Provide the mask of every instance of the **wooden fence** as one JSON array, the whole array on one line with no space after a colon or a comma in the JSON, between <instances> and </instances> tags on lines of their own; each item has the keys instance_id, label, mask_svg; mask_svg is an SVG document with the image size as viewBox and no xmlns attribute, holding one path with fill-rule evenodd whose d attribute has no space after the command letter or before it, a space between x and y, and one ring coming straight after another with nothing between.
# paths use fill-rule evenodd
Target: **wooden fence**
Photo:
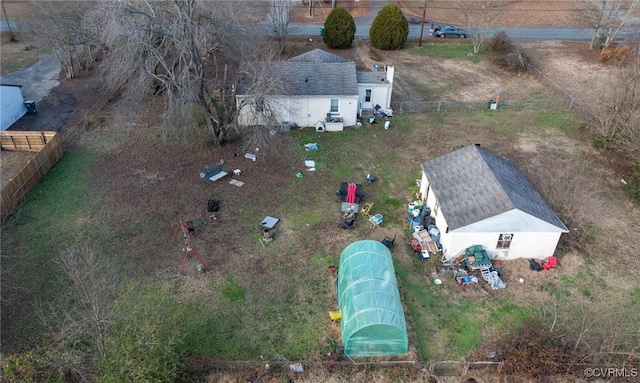
<instances>
[{"instance_id":1,"label":"wooden fence","mask_svg":"<svg viewBox=\"0 0 640 383\"><path fill-rule=\"evenodd\" d=\"M30 190L37 185L40 179L47 174L50 168L62 157L63 153L62 144L59 135L55 132L3 131L0 134L0 146L2 150L26 151L37 153L17 175L2 188L1 195L1 221L3 224L5 220L20 203Z\"/></svg>"}]
</instances>

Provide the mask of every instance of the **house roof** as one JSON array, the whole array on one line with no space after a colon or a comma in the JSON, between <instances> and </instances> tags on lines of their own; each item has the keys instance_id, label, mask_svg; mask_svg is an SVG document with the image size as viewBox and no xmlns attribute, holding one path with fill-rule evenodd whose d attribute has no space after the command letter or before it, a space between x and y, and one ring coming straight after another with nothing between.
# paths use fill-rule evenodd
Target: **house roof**
<instances>
[{"instance_id":1,"label":"house roof","mask_svg":"<svg viewBox=\"0 0 640 383\"><path fill-rule=\"evenodd\" d=\"M286 61L266 64L272 66L274 71L281 73L281 82L284 86L277 95L296 96L358 96L358 90L355 62L319 49L316 49L292 58ZM248 91L248 82L239 81L236 95L246 95ZM245 71L253 66L248 63L242 63L240 70Z\"/></svg>"},{"instance_id":2,"label":"house roof","mask_svg":"<svg viewBox=\"0 0 640 383\"><path fill-rule=\"evenodd\" d=\"M469 145L423 163L421 167L439 204L441 210L451 231L512 210L517 209L566 231L566 227L516 166L506 159L476 145Z\"/></svg>"},{"instance_id":3,"label":"house roof","mask_svg":"<svg viewBox=\"0 0 640 383\"><path fill-rule=\"evenodd\" d=\"M386 76L386 72L357 72L357 80L358 84L390 84Z\"/></svg>"},{"instance_id":4,"label":"house roof","mask_svg":"<svg viewBox=\"0 0 640 383\"><path fill-rule=\"evenodd\" d=\"M328 52L318 48L310 51L291 58L285 61L288 62L302 62L325 63L351 62L352 61L345 58Z\"/></svg>"}]
</instances>

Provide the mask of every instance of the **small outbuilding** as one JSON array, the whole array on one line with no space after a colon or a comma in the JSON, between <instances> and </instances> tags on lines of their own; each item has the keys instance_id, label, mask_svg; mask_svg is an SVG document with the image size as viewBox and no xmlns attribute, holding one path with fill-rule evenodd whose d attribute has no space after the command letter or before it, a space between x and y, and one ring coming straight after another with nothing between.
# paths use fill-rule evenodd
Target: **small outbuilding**
<instances>
[{"instance_id":1,"label":"small outbuilding","mask_svg":"<svg viewBox=\"0 0 640 383\"><path fill-rule=\"evenodd\" d=\"M440 234L440 240L445 258L450 258L462 253L470 246L481 245L492 258L508 260L519 258L536 259L545 259L553 255L562 234L569 231L527 179L512 162L477 145L468 145L423 163L420 191L423 202L429 209Z\"/></svg>"},{"instance_id":2,"label":"small outbuilding","mask_svg":"<svg viewBox=\"0 0 640 383\"><path fill-rule=\"evenodd\" d=\"M27 111L24 101L20 85L1 84L0 87L0 130L6 130L28 112Z\"/></svg>"},{"instance_id":3,"label":"small outbuilding","mask_svg":"<svg viewBox=\"0 0 640 383\"><path fill-rule=\"evenodd\" d=\"M408 338L404 313L400 297L391 254L388 248L378 241L370 240L363 240L352 243L344 249L340 258L337 281L338 304L341 311L341 328L345 354L352 357L399 355L408 353Z\"/></svg>"}]
</instances>

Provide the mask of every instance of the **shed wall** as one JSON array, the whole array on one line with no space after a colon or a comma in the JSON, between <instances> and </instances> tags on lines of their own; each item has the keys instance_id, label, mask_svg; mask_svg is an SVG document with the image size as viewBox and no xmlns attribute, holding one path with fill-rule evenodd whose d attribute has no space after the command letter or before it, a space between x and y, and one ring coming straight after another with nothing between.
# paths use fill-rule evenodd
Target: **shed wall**
<instances>
[{"instance_id":1,"label":"shed wall","mask_svg":"<svg viewBox=\"0 0 640 383\"><path fill-rule=\"evenodd\" d=\"M20 87L16 86L10 86L2 85L0 88L0 130L4 131L27 113Z\"/></svg>"}]
</instances>

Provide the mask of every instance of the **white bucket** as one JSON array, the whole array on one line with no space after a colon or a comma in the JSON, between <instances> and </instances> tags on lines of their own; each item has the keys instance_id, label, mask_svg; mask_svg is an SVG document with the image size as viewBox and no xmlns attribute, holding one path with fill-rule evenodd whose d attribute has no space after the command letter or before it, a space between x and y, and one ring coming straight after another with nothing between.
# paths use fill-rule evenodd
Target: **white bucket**
<instances>
[{"instance_id":1,"label":"white bucket","mask_svg":"<svg viewBox=\"0 0 640 383\"><path fill-rule=\"evenodd\" d=\"M412 202L408 204L408 210L410 213L413 212L414 208L415 208L415 204L416 203Z\"/></svg>"},{"instance_id":2,"label":"white bucket","mask_svg":"<svg viewBox=\"0 0 640 383\"><path fill-rule=\"evenodd\" d=\"M420 225L416 226L414 228L415 233L418 233L423 230L423 227Z\"/></svg>"}]
</instances>

